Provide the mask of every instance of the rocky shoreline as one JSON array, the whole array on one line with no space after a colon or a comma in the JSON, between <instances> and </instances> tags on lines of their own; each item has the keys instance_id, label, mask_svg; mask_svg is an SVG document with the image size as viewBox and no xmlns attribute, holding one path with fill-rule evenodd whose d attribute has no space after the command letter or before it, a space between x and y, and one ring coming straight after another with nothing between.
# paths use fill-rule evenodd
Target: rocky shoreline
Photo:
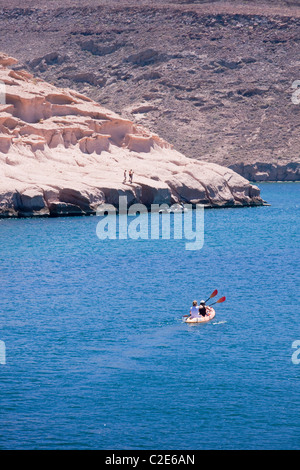
<instances>
[{"instance_id":1,"label":"rocky shoreline","mask_svg":"<svg viewBox=\"0 0 300 470\"><path fill-rule=\"evenodd\" d=\"M0 211L0 219L17 218L49 218L83 216L97 216L97 211L102 203L94 205L89 198L80 193L74 198L69 196L66 200L73 200L74 203L67 202L62 202L63 197L59 196L57 201L49 203L48 199L38 192L33 191L30 195L28 191L21 193L16 192L11 195L6 195L7 204L2 204ZM204 209L216 209L249 207L260 206L270 206L266 201L252 201L247 203L235 204L230 203L226 204L207 204L203 203ZM152 208L144 202L142 198L138 197L132 200L132 204L144 204L148 210L157 210ZM120 192L117 197L122 196L131 197L135 192ZM108 203L114 206L118 215L118 204ZM158 198L156 204L167 204ZM180 204L183 209L185 207L181 205L190 204L181 201ZM166 208L161 208L159 212L165 212ZM196 209L196 204L191 204L192 208ZM107 204L109 199L102 202ZM174 201L170 201L170 208L173 202ZM71 195L74 196L73 190Z\"/></svg>"},{"instance_id":2,"label":"rocky shoreline","mask_svg":"<svg viewBox=\"0 0 300 470\"><path fill-rule=\"evenodd\" d=\"M108 110L89 98L71 89L58 88L22 70L11 70L16 60L1 53L0 60L0 81L5 84L6 92L5 104L0 105L0 217L17 217L83 215L95 214L98 206L106 202L118 207L119 196L127 196L128 204L141 203L149 207L153 204L202 204L206 207L237 207L263 205L259 188L232 170L216 164L191 159L178 152L166 141L143 127ZM133 182L124 181L124 170L134 169Z\"/></svg>"},{"instance_id":3,"label":"rocky shoreline","mask_svg":"<svg viewBox=\"0 0 300 470\"><path fill-rule=\"evenodd\" d=\"M296 162L289 162L285 164L277 164L271 163L257 162L252 164L243 163L239 163L231 165L229 167L247 179L254 182L300 182L300 165Z\"/></svg>"}]
</instances>

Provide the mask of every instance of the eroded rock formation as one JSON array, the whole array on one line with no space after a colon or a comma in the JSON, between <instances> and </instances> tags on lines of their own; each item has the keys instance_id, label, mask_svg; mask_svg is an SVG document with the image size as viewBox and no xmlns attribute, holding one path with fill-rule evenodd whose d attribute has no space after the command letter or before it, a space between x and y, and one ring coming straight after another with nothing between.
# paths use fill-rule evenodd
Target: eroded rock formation
<instances>
[{"instance_id":1,"label":"eroded rock formation","mask_svg":"<svg viewBox=\"0 0 300 470\"><path fill-rule=\"evenodd\" d=\"M258 188L230 169L214 164L190 159L175 150L163 139L141 126L121 117L81 94L70 89L60 89L22 70L13 70L8 67L15 62L3 53L0 57L0 81L5 84L5 102L0 107L0 217L94 214L99 204L106 202L118 205L119 195L127 195L129 203L142 202L148 206L154 203L201 203L211 207L259 205L263 203ZM133 184L123 181L124 171L132 168L134 172Z\"/></svg>"}]
</instances>

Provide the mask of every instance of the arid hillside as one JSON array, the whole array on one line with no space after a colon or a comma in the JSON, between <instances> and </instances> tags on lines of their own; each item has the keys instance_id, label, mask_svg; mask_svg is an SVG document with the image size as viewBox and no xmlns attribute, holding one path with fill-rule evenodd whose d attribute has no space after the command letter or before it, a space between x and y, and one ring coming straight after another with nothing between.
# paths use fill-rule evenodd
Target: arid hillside
<instances>
[{"instance_id":1,"label":"arid hillside","mask_svg":"<svg viewBox=\"0 0 300 470\"><path fill-rule=\"evenodd\" d=\"M103 1L89 0L60 2L56 0L27 2L13 1L0 3L1 50L17 58L19 62L15 69L24 68L59 87L72 87L112 110L160 135L186 156L231 167L250 180L299 180L300 128L300 99L297 82L300 78L300 1L232 1L228 2L176 1Z\"/></svg>"}]
</instances>

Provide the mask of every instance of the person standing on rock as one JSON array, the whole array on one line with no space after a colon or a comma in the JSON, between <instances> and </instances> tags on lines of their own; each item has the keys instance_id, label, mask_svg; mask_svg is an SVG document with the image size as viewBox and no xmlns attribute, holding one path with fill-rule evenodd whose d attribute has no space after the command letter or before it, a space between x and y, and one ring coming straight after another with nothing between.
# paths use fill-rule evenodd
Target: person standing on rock
<instances>
[{"instance_id":1,"label":"person standing on rock","mask_svg":"<svg viewBox=\"0 0 300 470\"><path fill-rule=\"evenodd\" d=\"M127 177L127 172L128 171L124 170L124 179L123 183L126 183Z\"/></svg>"},{"instance_id":2,"label":"person standing on rock","mask_svg":"<svg viewBox=\"0 0 300 470\"><path fill-rule=\"evenodd\" d=\"M130 169L129 174L130 183L134 182L133 181L133 171L134 170Z\"/></svg>"}]
</instances>

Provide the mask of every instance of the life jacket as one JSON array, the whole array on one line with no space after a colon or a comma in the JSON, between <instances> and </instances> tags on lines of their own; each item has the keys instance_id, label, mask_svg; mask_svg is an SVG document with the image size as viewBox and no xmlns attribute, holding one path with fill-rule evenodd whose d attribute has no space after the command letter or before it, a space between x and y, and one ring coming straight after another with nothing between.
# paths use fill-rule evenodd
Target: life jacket
<instances>
[{"instance_id":1,"label":"life jacket","mask_svg":"<svg viewBox=\"0 0 300 470\"><path fill-rule=\"evenodd\" d=\"M205 305L201 305L199 308L199 314L203 316L205 316L206 312L206 308Z\"/></svg>"}]
</instances>

